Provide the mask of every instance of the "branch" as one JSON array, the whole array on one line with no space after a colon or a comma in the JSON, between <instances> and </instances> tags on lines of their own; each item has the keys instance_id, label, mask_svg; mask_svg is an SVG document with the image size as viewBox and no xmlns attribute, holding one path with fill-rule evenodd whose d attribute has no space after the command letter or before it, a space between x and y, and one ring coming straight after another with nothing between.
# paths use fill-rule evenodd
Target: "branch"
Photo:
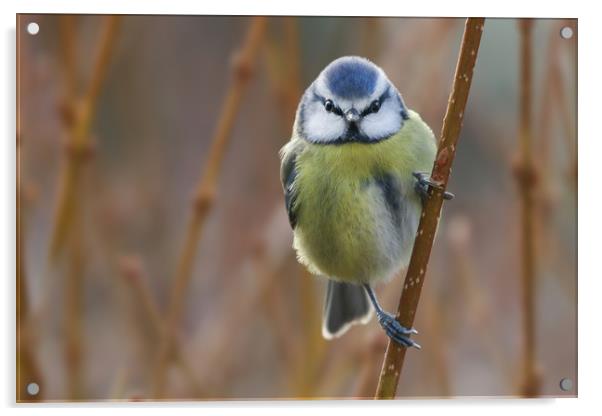
<instances>
[{"instance_id":1,"label":"branch","mask_svg":"<svg viewBox=\"0 0 602 416\"><path fill-rule=\"evenodd\" d=\"M533 23L531 19L521 19L519 23L520 31L520 82L519 125L519 153L515 168L515 174L519 190L521 206L522 298L523 328L523 377L521 389L521 394L526 397L533 397L537 395L539 387L535 355L535 294L534 289L535 267L534 212L534 193L536 182L536 174L532 150L533 131L532 126L532 31Z\"/></svg>"},{"instance_id":2,"label":"branch","mask_svg":"<svg viewBox=\"0 0 602 416\"><path fill-rule=\"evenodd\" d=\"M18 128L17 133L17 202L16 217L17 223L16 248L17 252L16 263L16 294L17 298L16 307L16 402L33 402L42 401L45 388L41 372L35 352L36 345L35 332L31 318L31 309L28 292L26 271L25 246L25 219L28 203L23 184L21 164L22 152L21 147L22 141ZM32 382L36 382L41 388L39 393L33 397L27 391L27 385Z\"/></svg>"},{"instance_id":3,"label":"branch","mask_svg":"<svg viewBox=\"0 0 602 416\"><path fill-rule=\"evenodd\" d=\"M163 318L160 314L159 308L155 300L148 283L149 278L139 257L133 256L131 257L123 257L120 262L120 268L125 280L130 286L139 303L142 307L145 316L150 324L153 334L153 340L160 339L163 333L165 323ZM193 367L178 339L175 338L173 348L174 359L185 377L196 397L202 397L203 390L200 385L193 371Z\"/></svg>"},{"instance_id":4,"label":"branch","mask_svg":"<svg viewBox=\"0 0 602 416\"><path fill-rule=\"evenodd\" d=\"M297 108L301 94L300 56L298 18L290 16L277 20L283 27L279 32L269 31L266 37L265 57L268 82L282 113L281 121L282 127L288 134L291 125L294 121Z\"/></svg>"},{"instance_id":5,"label":"branch","mask_svg":"<svg viewBox=\"0 0 602 416\"><path fill-rule=\"evenodd\" d=\"M176 327L182 313L183 301L191 276L194 261L206 218L212 207L215 197L217 180L236 116L239 110L243 95L251 78L253 65L264 36L266 25L266 17L255 17L252 21L244 41L242 48L233 65L233 71L234 75L222 107L216 130L212 139L208 157L195 192L194 205L192 216L189 222L173 285L166 323L168 330L164 331L155 376L154 398L159 398L163 396L167 368L172 352L173 331Z\"/></svg>"},{"instance_id":6,"label":"branch","mask_svg":"<svg viewBox=\"0 0 602 416\"><path fill-rule=\"evenodd\" d=\"M73 22L70 18L63 21L62 37L66 69L68 98L61 112L69 130L69 137L67 147L67 158L61 177L60 191L50 244L50 258L55 260L64 246L69 229L72 228L72 219L77 203L77 189L81 179L81 173L82 167L89 158L91 147L89 131L92 123L98 97L107 72L109 62L116 38L119 20L119 16L109 16L107 20L99 42L98 52L88 88L81 102L81 106L76 107L75 84L75 65L73 37Z\"/></svg>"},{"instance_id":7,"label":"branch","mask_svg":"<svg viewBox=\"0 0 602 416\"><path fill-rule=\"evenodd\" d=\"M84 356L85 352L83 319L84 311L84 284L85 260L83 246L83 232L82 228L83 216L80 208L73 212L71 220L72 234L69 239L67 248L69 256L68 268L65 277L65 287L64 329L65 333L64 342L64 357L66 368L68 396L70 400L80 400L85 397Z\"/></svg>"},{"instance_id":8,"label":"branch","mask_svg":"<svg viewBox=\"0 0 602 416\"><path fill-rule=\"evenodd\" d=\"M452 88L443 124L439 146L431 177L436 182L440 184L440 188L432 190L430 196L424 206L404 284L398 308L398 320L404 327L412 327L439 219L443 201L443 193L447 185L463 120L464 113L484 24L484 18L467 18ZM377 399L394 398L405 358L406 349L389 340L375 397Z\"/></svg>"},{"instance_id":9,"label":"branch","mask_svg":"<svg viewBox=\"0 0 602 416\"><path fill-rule=\"evenodd\" d=\"M99 95L105 78L116 38L119 20L118 16L107 16L98 44L98 51L87 88L80 102L77 97L75 30L74 17L68 16L61 19L61 44L65 68L66 100L61 107L61 115L69 134L66 149L67 157L61 175L57 209L54 220L49 252L50 259L55 261L62 250L69 249L70 258L65 283L65 298L64 321L65 334L64 345L64 356L66 367L67 387L71 400L81 399L84 394L84 355L85 349L83 345L83 300L85 261L83 247L83 214L81 206L85 181L86 166L91 154L91 142L89 133ZM71 243L66 247L67 242Z\"/></svg>"}]
</instances>

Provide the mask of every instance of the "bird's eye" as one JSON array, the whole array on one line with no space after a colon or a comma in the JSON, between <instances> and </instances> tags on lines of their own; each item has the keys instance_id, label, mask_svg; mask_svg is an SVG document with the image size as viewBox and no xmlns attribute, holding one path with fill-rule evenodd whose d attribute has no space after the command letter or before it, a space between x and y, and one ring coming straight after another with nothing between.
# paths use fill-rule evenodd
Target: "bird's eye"
<instances>
[{"instance_id":1,"label":"bird's eye","mask_svg":"<svg viewBox=\"0 0 602 416\"><path fill-rule=\"evenodd\" d=\"M326 100L324 103L324 107L327 112L332 112L334 108L334 103L330 100Z\"/></svg>"},{"instance_id":2,"label":"bird's eye","mask_svg":"<svg viewBox=\"0 0 602 416\"><path fill-rule=\"evenodd\" d=\"M370 106L370 112L373 113L377 113L379 110L381 106L381 104L379 100L376 100L372 102Z\"/></svg>"}]
</instances>

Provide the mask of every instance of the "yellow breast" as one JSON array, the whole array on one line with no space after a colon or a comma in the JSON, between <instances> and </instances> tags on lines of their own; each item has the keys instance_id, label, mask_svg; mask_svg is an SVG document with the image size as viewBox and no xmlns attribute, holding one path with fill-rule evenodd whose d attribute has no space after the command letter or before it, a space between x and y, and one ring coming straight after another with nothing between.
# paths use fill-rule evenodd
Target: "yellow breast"
<instances>
[{"instance_id":1,"label":"yellow breast","mask_svg":"<svg viewBox=\"0 0 602 416\"><path fill-rule=\"evenodd\" d=\"M431 169L435 154L434 138L430 130L414 112L400 132L392 137L376 143L350 143L339 145L323 145L309 144L297 159L296 195L297 225L295 229L295 246L300 259L316 273L324 274L336 279L355 282L386 278L399 267L407 255L406 234L416 232L406 227L413 228L420 211L420 203L413 191L412 171L427 171ZM377 181L386 174L399 187L404 203L402 213L406 228L403 233L396 229L390 214L385 207L386 202Z\"/></svg>"}]
</instances>

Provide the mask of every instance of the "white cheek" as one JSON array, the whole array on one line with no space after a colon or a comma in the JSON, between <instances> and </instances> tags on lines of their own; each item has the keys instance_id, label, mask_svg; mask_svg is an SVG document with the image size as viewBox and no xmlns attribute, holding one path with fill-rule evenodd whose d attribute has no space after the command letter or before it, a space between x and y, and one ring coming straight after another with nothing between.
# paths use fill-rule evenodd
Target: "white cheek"
<instances>
[{"instance_id":1,"label":"white cheek","mask_svg":"<svg viewBox=\"0 0 602 416\"><path fill-rule=\"evenodd\" d=\"M319 108L313 108L306 114L304 130L306 136L313 141L324 142L334 141L343 135L346 128L345 123L342 118L332 113L326 112L320 104Z\"/></svg>"},{"instance_id":2,"label":"white cheek","mask_svg":"<svg viewBox=\"0 0 602 416\"><path fill-rule=\"evenodd\" d=\"M398 107L391 104L392 103L388 103L382 106L378 113L374 113L366 116L361 123L361 131L367 136L374 139L379 139L390 136L397 132L401 128L402 118Z\"/></svg>"}]
</instances>

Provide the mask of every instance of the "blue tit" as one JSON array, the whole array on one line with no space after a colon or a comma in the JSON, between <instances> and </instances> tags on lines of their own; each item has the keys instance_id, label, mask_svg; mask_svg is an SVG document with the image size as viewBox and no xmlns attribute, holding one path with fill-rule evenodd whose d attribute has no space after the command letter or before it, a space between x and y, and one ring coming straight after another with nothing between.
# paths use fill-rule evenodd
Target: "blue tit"
<instances>
[{"instance_id":1,"label":"blue tit","mask_svg":"<svg viewBox=\"0 0 602 416\"><path fill-rule=\"evenodd\" d=\"M298 107L291 140L281 150L281 178L289 220L294 232L294 246L299 260L313 274L328 277L328 283L323 317L322 334L328 339L340 336L355 323L368 323L374 308L379 322L389 337L401 345L419 347L409 336L417 331L402 326L393 316L382 309L373 290L374 284L390 279L408 264L421 214L423 198L428 197L430 183L426 172L431 170L436 154L436 140L430 128L417 113L407 108L400 94L381 68L363 57L341 57L328 65L305 91Z\"/></svg>"}]
</instances>

